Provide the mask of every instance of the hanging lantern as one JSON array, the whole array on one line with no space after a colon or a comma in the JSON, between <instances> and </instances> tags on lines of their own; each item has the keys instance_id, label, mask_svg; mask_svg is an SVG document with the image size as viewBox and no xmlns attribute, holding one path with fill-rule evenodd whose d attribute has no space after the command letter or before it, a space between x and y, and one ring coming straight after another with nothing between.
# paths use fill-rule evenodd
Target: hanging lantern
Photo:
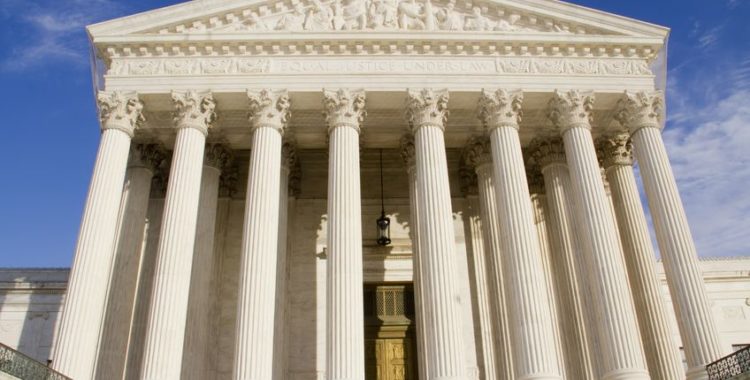
<instances>
[{"instance_id":1,"label":"hanging lantern","mask_svg":"<svg viewBox=\"0 0 750 380\"><path fill-rule=\"evenodd\" d=\"M377 244L381 246L386 246L391 243L390 234L390 219L385 215L384 206L384 193L383 176L383 172L382 149L380 151L380 174L381 196L381 216L377 220Z\"/></svg>"}]
</instances>

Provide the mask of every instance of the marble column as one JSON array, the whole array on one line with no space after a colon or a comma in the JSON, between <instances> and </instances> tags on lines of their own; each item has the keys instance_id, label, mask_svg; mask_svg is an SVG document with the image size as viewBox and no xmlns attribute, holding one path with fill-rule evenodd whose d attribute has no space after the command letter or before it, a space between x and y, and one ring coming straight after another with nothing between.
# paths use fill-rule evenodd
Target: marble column
<instances>
[{"instance_id":1,"label":"marble column","mask_svg":"<svg viewBox=\"0 0 750 380\"><path fill-rule=\"evenodd\" d=\"M108 299L96 370L96 378L103 379L123 378L126 356L122 354L127 352L130 331L133 320L139 272L141 266L144 238L151 186L154 174L166 157L163 149L158 144L139 144L132 147L122 199L118 234L114 260L110 276Z\"/></svg>"},{"instance_id":2,"label":"marble column","mask_svg":"<svg viewBox=\"0 0 750 380\"><path fill-rule=\"evenodd\" d=\"M409 134L402 137L400 144L402 158L407 169L409 181L410 215L410 233L412 241L413 280L415 304L415 319L417 339L417 355L419 379L429 379L429 368L427 367L428 347L425 333L428 328L426 325L427 321L425 318L424 291L422 284L422 265L419 257L420 247L422 243L420 243L419 226L418 189L416 173L416 162L414 140L413 135Z\"/></svg>"},{"instance_id":3,"label":"marble column","mask_svg":"<svg viewBox=\"0 0 750 380\"><path fill-rule=\"evenodd\" d=\"M96 161L84 209L64 306L54 350L52 366L56 370L72 378L83 379L93 378L100 334L106 305L107 287L115 247L119 212L127 166L131 139L138 124L142 121L143 104L136 93L100 92L98 96L102 132Z\"/></svg>"},{"instance_id":4,"label":"marble column","mask_svg":"<svg viewBox=\"0 0 750 380\"><path fill-rule=\"evenodd\" d=\"M661 134L661 120L664 110L662 94L657 92L641 92L636 94L626 93L618 104L615 118L630 132L646 193L674 307L689 369L687 373L687 379L704 379L708 377L703 366L723 356L716 327L708 300L698 261L697 253Z\"/></svg>"},{"instance_id":5,"label":"marble column","mask_svg":"<svg viewBox=\"0 0 750 380\"><path fill-rule=\"evenodd\" d=\"M287 309L288 299L287 292L289 277L288 278L289 269L287 265L289 252L288 247L289 242L287 238L291 218L293 214L290 214L290 203L294 201L295 191L290 189L290 183L298 182L300 173L299 163L297 158L294 140L289 139L282 144L282 165L280 173L279 204L279 229L278 244L276 298L274 325L274 357L273 380L286 380L287 356Z\"/></svg>"},{"instance_id":6,"label":"marble column","mask_svg":"<svg viewBox=\"0 0 750 380\"><path fill-rule=\"evenodd\" d=\"M257 92L248 92L251 113L250 122L252 137L249 165L241 255L234 369L234 380L263 380L272 379L273 373L274 319L275 314L279 224L279 198L282 144L282 140L290 115L290 100L286 90L274 91L265 89Z\"/></svg>"},{"instance_id":7,"label":"marble column","mask_svg":"<svg viewBox=\"0 0 750 380\"><path fill-rule=\"evenodd\" d=\"M477 348L477 364L484 375L480 377L487 380L497 380L497 370L495 362L496 355L494 341L495 335L492 316L493 310L490 289L491 284L488 280L487 261L483 231L478 190L478 177L474 168L466 159L465 154L461 163L460 172L462 192L465 196L464 221L467 240L466 244L467 248L469 269L474 279L470 285L474 295L472 304L475 335L475 344Z\"/></svg>"},{"instance_id":8,"label":"marble column","mask_svg":"<svg viewBox=\"0 0 750 380\"><path fill-rule=\"evenodd\" d=\"M489 305L492 317L492 323L495 351L496 378L500 380L510 380L514 377L511 338L506 291L504 284L502 262L503 257L501 232L499 222L492 160L490 139L483 137L471 139L464 153L464 160L473 167L477 175L478 192L480 207L487 273L487 279L489 290Z\"/></svg>"},{"instance_id":9,"label":"marble column","mask_svg":"<svg viewBox=\"0 0 750 380\"><path fill-rule=\"evenodd\" d=\"M514 365L514 379L561 379L561 372L557 364L557 356L552 323L549 312L551 305L545 287L545 275L530 203L530 197L518 131L521 114L522 93L499 90L493 92L484 90L479 101L479 116L490 135L499 223L502 237L503 273L509 306L515 312L509 313Z\"/></svg>"},{"instance_id":10,"label":"marble column","mask_svg":"<svg viewBox=\"0 0 750 380\"><path fill-rule=\"evenodd\" d=\"M168 165L162 165L154 174L152 181L150 197L147 214L145 231L143 241L143 251L138 276L132 322L130 327L123 379L128 380L136 380L140 379L147 328L151 305L152 293L157 254L168 180ZM169 162L169 156L165 161Z\"/></svg>"},{"instance_id":11,"label":"marble column","mask_svg":"<svg viewBox=\"0 0 750 380\"><path fill-rule=\"evenodd\" d=\"M214 112L216 105L210 92L172 92L175 109L175 121L177 132L165 204L154 278L152 298L141 373L142 380L180 379L182 365L183 347L188 306L192 261L194 249L206 136L209 128L216 116Z\"/></svg>"},{"instance_id":12,"label":"marble column","mask_svg":"<svg viewBox=\"0 0 750 380\"><path fill-rule=\"evenodd\" d=\"M576 91L562 92L556 91L549 103L549 118L562 133L566 156L577 204L585 251L589 265L589 286L592 293L598 323L597 328L602 351L596 360L601 361L602 379L649 379L628 284L627 274L609 201L606 195L591 133L591 123L593 116L593 95Z\"/></svg>"},{"instance_id":13,"label":"marble column","mask_svg":"<svg viewBox=\"0 0 750 380\"><path fill-rule=\"evenodd\" d=\"M462 329L455 263L455 246L453 221L444 134L448 113L447 107L449 95L445 90L408 90L406 104L406 117L414 137L417 190L417 204L419 215L420 257L422 289L424 297L425 319L429 321L425 332L428 351L427 366L429 370L429 379L451 380L466 379L467 373L461 333Z\"/></svg>"},{"instance_id":14,"label":"marble column","mask_svg":"<svg viewBox=\"0 0 750 380\"><path fill-rule=\"evenodd\" d=\"M558 366L562 374L567 374L564 357L561 331L559 319L559 309L556 294L556 287L554 283L553 278L552 253L550 243L547 218L549 214L542 174L538 165L527 163L526 168L527 180L529 187L531 205L538 238L545 278L544 284L550 304L550 317L552 324Z\"/></svg>"},{"instance_id":15,"label":"marble column","mask_svg":"<svg viewBox=\"0 0 750 380\"><path fill-rule=\"evenodd\" d=\"M364 333L362 239L360 173L360 131L365 115L365 91L340 89L335 91L324 90L324 106L329 138L327 262L327 313L326 374L328 380L364 380Z\"/></svg>"},{"instance_id":16,"label":"marble column","mask_svg":"<svg viewBox=\"0 0 750 380\"><path fill-rule=\"evenodd\" d=\"M201 380L209 377L209 359L212 349L210 345L211 325L211 319L216 311L208 307L211 303L211 290L212 276L214 272L214 246L220 179L223 170L229 165L232 158L232 153L225 145L218 143L208 143L205 148L203 169L201 184L197 226L193 259L185 337L182 373L182 379L192 379Z\"/></svg>"},{"instance_id":17,"label":"marble column","mask_svg":"<svg viewBox=\"0 0 750 380\"><path fill-rule=\"evenodd\" d=\"M655 379L685 379L677 344L673 339L656 270L655 253L652 246L647 222L641 202L633 169L632 145L627 133L599 139L597 146L600 160L608 178L620 234L638 319L641 336L651 377Z\"/></svg>"},{"instance_id":18,"label":"marble column","mask_svg":"<svg viewBox=\"0 0 750 380\"><path fill-rule=\"evenodd\" d=\"M550 240L552 250L551 261L553 268L553 281L556 287L560 321L560 327L562 332L566 365L566 377L570 379L596 379L596 373L592 361L590 347L591 335L586 328L586 315L589 311L584 300L585 282L578 273L585 273L585 263L582 259L582 248L576 227L574 201L570 176L566 165L563 142L560 138L546 139L534 139L530 145L530 153L542 172L548 209Z\"/></svg>"}]
</instances>

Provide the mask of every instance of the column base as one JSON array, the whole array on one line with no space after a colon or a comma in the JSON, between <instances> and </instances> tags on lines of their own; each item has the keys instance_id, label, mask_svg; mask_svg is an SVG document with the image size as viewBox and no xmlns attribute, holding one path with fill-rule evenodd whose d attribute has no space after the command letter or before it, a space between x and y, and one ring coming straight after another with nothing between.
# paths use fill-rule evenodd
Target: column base
<instances>
[{"instance_id":1,"label":"column base","mask_svg":"<svg viewBox=\"0 0 750 380\"><path fill-rule=\"evenodd\" d=\"M616 370L608 373L603 376L601 380L649 380L651 379L647 371L639 369L622 369L620 370Z\"/></svg>"},{"instance_id":2,"label":"column base","mask_svg":"<svg viewBox=\"0 0 750 380\"><path fill-rule=\"evenodd\" d=\"M698 366L687 370L686 375L686 379L689 380L707 380L708 378L708 374L706 370L705 366Z\"/></svg>"}]
</instances>

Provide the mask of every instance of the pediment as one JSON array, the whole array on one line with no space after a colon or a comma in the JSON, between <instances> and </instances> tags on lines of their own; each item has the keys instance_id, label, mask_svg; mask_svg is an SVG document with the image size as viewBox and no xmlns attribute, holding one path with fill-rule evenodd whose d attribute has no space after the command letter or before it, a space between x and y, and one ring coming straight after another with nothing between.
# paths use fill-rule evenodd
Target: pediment
<instances>
[{"instance_id":1,"label":"pediment","mask_svg":"<svg viewBox=\"0 0 750 380\"><path fill-rule=\"evenodd\" d=\"M274 34L335 33L366 34L376 32L483 34L624 36L665 38L669 32L666 28L554 0L479 0L475 1L439 0L301 0L297 1L259 0L195 0L180 4L89 26L92 37L126 36L166 36L183 35L188 38L250 34L257 35Z\"/></svg>"}]
</instances>

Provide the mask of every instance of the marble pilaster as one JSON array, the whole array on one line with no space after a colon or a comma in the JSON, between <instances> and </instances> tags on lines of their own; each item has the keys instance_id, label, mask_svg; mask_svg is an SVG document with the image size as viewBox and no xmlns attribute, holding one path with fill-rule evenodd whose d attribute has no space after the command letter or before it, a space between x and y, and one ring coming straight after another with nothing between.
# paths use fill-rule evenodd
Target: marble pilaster
<instances>
[{"instance_id":1,"label":"marble pilaster","mask_svg":"<svg viewBox=\"0 0 750 380\"><path fill-rule=\"evenodd\" d=\"M85 206L70 275L64 309L53 354L52 368L72 378L88 379L94 376L101 327L103 323L111 265L115 251L118 219L131 141L136 127L142 120L143 104L136 93L110 92L100 92L97 99L99 104L102 132L97 156Z\"/></svg>"},{"instance_id":2,"label":"marble pilaster","mask_svg":"<svg viewBox=\"0 0 750 380\"><path fill-rule=\"evenodd\" d=\"M205 145L208 129L216 117L215 110L216 105L211 92L172 92L175 109L175 124L178 128L167 191L155 271L152 298L142 366L141 377L147 380L155 380L179 378L181 373L193 254L194 250Z\"/></svg>"},{"instance_id":3,"label":"marble pilaster","mask_svg":"<svg viewBox=\"0 0 750 380\"><path fill-rule=\"evenodd\" d=\"M324 90L324 107L328 129L329 141L327 267L327 343L326 353L327 367L326 374L328 380L364 380L364 311L362 286L363 282L360 172L360 129L366 115L364 91L340 89L335 91Z\"/></svg>"},{"instance_id":4,"label":"marble pilaster","mask_svg":"<svg viewBox=\"0 0 750 380\"><path fill-rule=\"evenodd\" d=\"M420 257L422 289L425 300L431 300L424 303L425 319L429 321L425 334L428 348L427 366L430 370L428 379L453 380L465 379L467 375L463 347L458 299L457 276L455 268L455 243L453 237L453 221L444 134L448 113L447 106L449 95L447 91L441 90L422 89L407 91L406 117L414 137L417 190L417 204L419 215Z\"/></svg>"},{"instance_id":5,"label":"marble pilaster","mask_svg":"<svg viewBox=\"0 0 750 380\"><path fill-rule=\"evenodd\" d=\"M627 93L619 102L615 117L621 125L629 130L650 208L657 239L662 257L688 365L687 379L706 379L705 365L721 357L722 352L715 323L709 303L699 267L697 253L661 133L661 120L664 110L664 102L661 92L640 92L635 94Z\"/></svg>"},{"instance_id":6,"label":"marble pilaster","mask_svg":"<svg viewBox=\"0 0 750 380\"><path fill-rule=\"evenodd\" d=\"M550 311L550 302L544 284L545 275L532 212L529 201L530 197L518 131L523 97L522 92L492 91L483 90L479 105L479 117L490 134L498 212L503 239L502 251L506 253L502 265L509 307L516 311L509 314L514 364L514 378L525 379L561 379L561 371L557 364L557 356Z\"/></svg>"},{"instance_id":7,"label":"marble pilaster","mask_svg":"<svg viewBox=\"0 0 750 380\"><path fill-rule=\"evenodd\" d=\"M549 118L562 134L568 166L578 207L585 251L588 257L590 282L598 322L597 329L602 351L596 360L601 361L602 379L648 379L648 374L628 283L627 274L621 251L610 204L606 195L591 133L591 121L593 117L593 95L576 91L562 92L557 91L549 102Z\"/></svg>"},{"instance_id":8,"label":"marble pilaster","mask_svg":"<svg viewBox=\"0 0 750 380\"><path fill-rule=\"evenodd\" d=\"M239 380L262 380L271 379L273 375L274 318L275 314L279 232L280 182L282 147L282 138L290 116L290 98L285 90L275 91L264 89L257 92L248 91L251 112L250 121L252 137L247 186L241 255L233 378Z\"/></svg>"}]
</instances>

